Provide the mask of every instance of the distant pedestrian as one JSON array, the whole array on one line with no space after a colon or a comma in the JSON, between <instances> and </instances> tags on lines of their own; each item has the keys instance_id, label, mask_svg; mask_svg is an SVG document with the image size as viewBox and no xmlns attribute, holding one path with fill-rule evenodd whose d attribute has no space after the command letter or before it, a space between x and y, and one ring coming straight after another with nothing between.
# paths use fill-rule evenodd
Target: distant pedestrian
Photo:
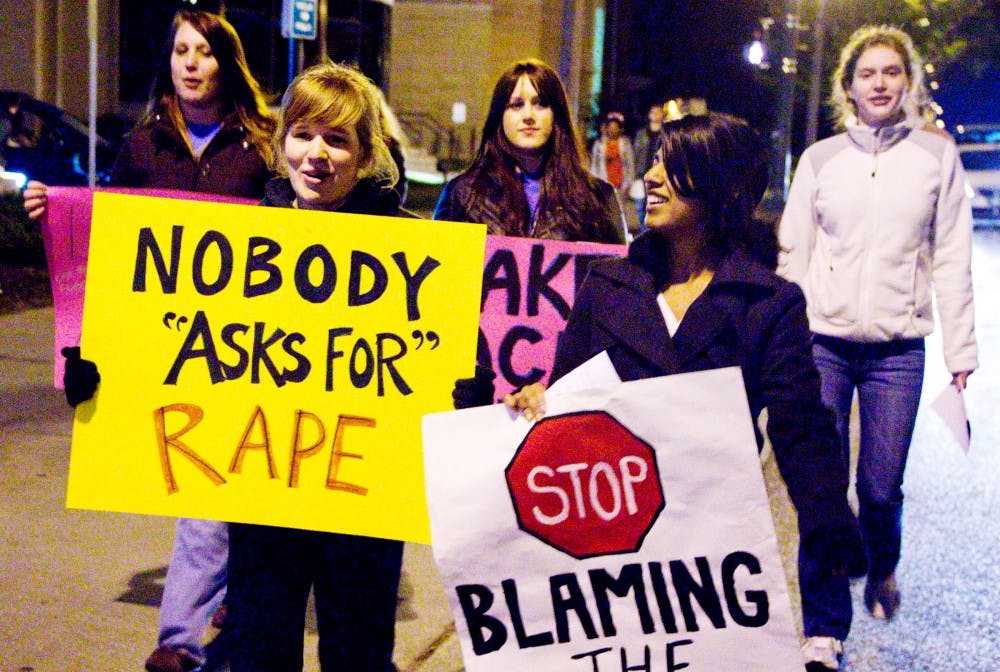
<instances>
[{"instance_id":1,"label":"distant pedestrian","mask_svg":"<svg viewBox=\"0 0 1000 672\"><path fill-rule=\"evenodd\" d=\"M601 134L592 147L590 171L596 176L607 181L614 186L620 198L626 198L635 176L635 159L631 142L624 133L625 125L624 115L618 111L610 111L604 115L601 125Z\"/></svg>"},{"instance_id":2,"label":"distant pedestrian","mask_svg":"<svg viewBox=\"0 0 1000 672\"><path fill-rule=\"evenodd\" d=\"M658 146L658 139L661 131L664 118L664 111L661 103L653 103L648 109L645 124L637 130L633 142L637 176L630 189L629 195L635 202L638 224L638 232L645 230L644 222L645 216L645 189L642 177L652 166Z\"/></svg>"},{"instance_id":3,"label":"distant pedestrian","mask_svg":"<svg viewBox=\"0 0 1000 672\"><path fill-rule=\"evenodd\" d=\"M799 162L780 225L782 275L800 284L806 295L815 360L820 371L824 403L836 412L843 464L849 461L849 418L855 390L859 401L861 430L857 472L859 519L870 563L863 601L875 619L891 619L901 603L895 574L900 555L904 472L921 393L925 360L924 338L934 329L933 303L937 308L943 334L944 360L959 391L978 364L971 275L971 209L964 192L966 181L955 144L947 134L927 129L923 66L909 36L894 27L869 26L856 31L842 51L833 82L833 99L845 131L808 148ZM838 669L842 645L851 625L852 607L847 578L811 571L817 561L806 553L801 558L802 602L810 670Z\"/></svg>"}]
</instances>

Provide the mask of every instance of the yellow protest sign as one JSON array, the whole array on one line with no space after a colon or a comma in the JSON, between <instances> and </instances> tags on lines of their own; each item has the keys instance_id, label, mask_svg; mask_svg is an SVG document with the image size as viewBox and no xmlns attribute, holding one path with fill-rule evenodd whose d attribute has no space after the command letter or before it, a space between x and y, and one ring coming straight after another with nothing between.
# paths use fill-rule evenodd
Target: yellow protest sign
<instances>
[{"instance_id":1,"label":"yellow protest sign","mask_svg":"<svg viewBox=\"0 0 1000 672\"><path fill-rule=\"evenodd\" d=\"M470 375L475 353L485 235L484 226L97 193L94 198L81 349L84 358L96 361L102 379L95 398L76 408L67 498L68 507L204 518L324 530L429 543L419 424L423 414L449 409L454 379Z\"/></svg>"}]
</instances>

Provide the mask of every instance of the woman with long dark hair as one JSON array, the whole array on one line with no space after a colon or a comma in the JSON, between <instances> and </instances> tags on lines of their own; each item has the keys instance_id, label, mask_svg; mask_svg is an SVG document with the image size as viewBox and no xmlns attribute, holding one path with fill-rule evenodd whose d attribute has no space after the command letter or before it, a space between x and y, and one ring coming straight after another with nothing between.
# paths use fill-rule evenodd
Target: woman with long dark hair
<instances>
[{"instance_id":1,"label":"woman with long dark hair","mask_svg":"<svg viewBox=\"0 0 1000 672\"><path fill-rule=\"evenodd\" d=\"M203 11L181 10L174 17L143 119L128 139L113 168L112 184L116 186L155 187L252 197L260 197L271 174L269 168L273 160L271 141L275 121L267 107L264 95L249 69L240 39L231 24L220 16Z\"/></svg>"},{"instance_id":2,"label":"woman with long dark hair","mask_svg":"<svg viewBox=\"0 0 1000 672\"><path fill-rule=\"evenodd\" d=\"M471 167L446 185L434 213L434 219L485 223L490 234L578 241L621 243L625 241L625 221L614 189L607 183L589 174L582 157L582 145L569 106L564 87L557 73L541 60L527 59L512 63L500 76L494 88L478 152Z\"/></svg>"},{"instance_id":3,"label":"woman with long dark hair","mask_svg":"<svg viewBox=\"0 0 1000 672\"><path fill-rule=\"evenodd\" d=\"M273 156L271 142L275 121L266 104L264 93L249 70L241 41L232 25L219 15L195 10L181 10L174 14L144 114L138 125L127 137L113 167L110 186L173 189L260 199L271 171ZM46 184L31 181L24 190L25 207L32 218L38 219L46 213Z\"/></svg>"},{"instance_id":4,"label":"woman with long dark hair","mask_svg":"<svg viewBox=\"0 0 1000 672\"><path fill-rule=\"evenodd\" d=\"M609 243L624 243L627 236L627 224L614 187L589 173L584 161L583 148L571 114L565 90L556 72L541 60L527 59L512 63L500 76L494 88L479 150L472 166L445 186L434 213L434 219L485 224L491 235ZM493 402L494 375L484 354L485 343L481 339L479 360L472 378L459 379L452 394L458 408Z\"/></svg>"}]
</instances>

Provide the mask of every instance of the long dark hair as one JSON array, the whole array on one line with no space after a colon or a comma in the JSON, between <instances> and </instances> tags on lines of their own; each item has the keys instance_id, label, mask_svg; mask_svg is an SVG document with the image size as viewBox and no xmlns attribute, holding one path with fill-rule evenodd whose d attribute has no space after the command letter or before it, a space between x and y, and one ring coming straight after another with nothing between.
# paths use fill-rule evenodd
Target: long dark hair
<instances>
[{"instance_id":1,"label":"long dark hair","mask_svg":"<svg viewBox=\"0 0 1000 672\"><path fill-rule=\"evenodd\" d=\"M553 115L553 129L544 150L546 154L541 179L541 196L537 218L538 222L556 222L573 240L616 240L620 235L600 224L608 219L595 186L596 179L589 175L583 161L583 145L571 114L565 89L557 73L548 64L536 59L527 59L513 62L500 76L494 88L477 155L468 173L474 177L472 193L472 209L485 212L498 221L481 223L492 224L507 234L527 236L530 216L527 200L517 177L513 148L503 131L503 116L511 96L521 76L527 76L538 93L543 104L551 108ZM484 207L491 196L502 200L498 207Z\"/></svg>"},{"instance_id":2,"label":"long dark hair","mask_svg":"<svg viewBox=\"0 0 1000 672\"><path fill-rule=\"evenodd\" d=\"M274 157L271 141L275 126L274 116L268 109L262 89L250 71L242 44L234 27L225 19L219 15L203 11L181 9L174 15L149 96L144 122L148 123L159 110L165 112L180 137L187 138L185 124L178 102L171 74L171 57L177 32L184 23L189 24L206 39L219 66L220 92L224 113L235 113L248 132L250 141L263 159L271 166Z\"/></svg>"},{"instance_id":3,"label":"long dark hair","mask_svg":"<svg viewBox=\"0 0 1000 672\"><path fill-rule=\"evenodd\" d=\"M768 149L761 135L743 119L720 113L711 112L706 115L690 115L664 123L660 136L664 168L671 185L680 196L697 199L706 206L708 217L704 227L707 251L710 257L719 258L737 249L746 251L769 268L776 269L778 246L775 226L756 219L755 210L768 186Z\"/></svg>"}]
</instances>

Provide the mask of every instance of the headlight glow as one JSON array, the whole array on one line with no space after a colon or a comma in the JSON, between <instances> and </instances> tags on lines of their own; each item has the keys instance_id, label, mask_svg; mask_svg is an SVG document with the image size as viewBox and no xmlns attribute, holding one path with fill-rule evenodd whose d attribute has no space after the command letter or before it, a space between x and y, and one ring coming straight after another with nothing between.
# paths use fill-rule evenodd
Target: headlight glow
<instances>
[{"instance_id":1,"label":"headlight glow","mask_svg":"<svg viewBox=\"0 0 1000 672\"><path fill-rule=\"evenodd\" d=\"M7 171L0 171L0 179L12 181L19 190L24 188L28 177L23 173Z\"/></svg>"}]
</instances>

